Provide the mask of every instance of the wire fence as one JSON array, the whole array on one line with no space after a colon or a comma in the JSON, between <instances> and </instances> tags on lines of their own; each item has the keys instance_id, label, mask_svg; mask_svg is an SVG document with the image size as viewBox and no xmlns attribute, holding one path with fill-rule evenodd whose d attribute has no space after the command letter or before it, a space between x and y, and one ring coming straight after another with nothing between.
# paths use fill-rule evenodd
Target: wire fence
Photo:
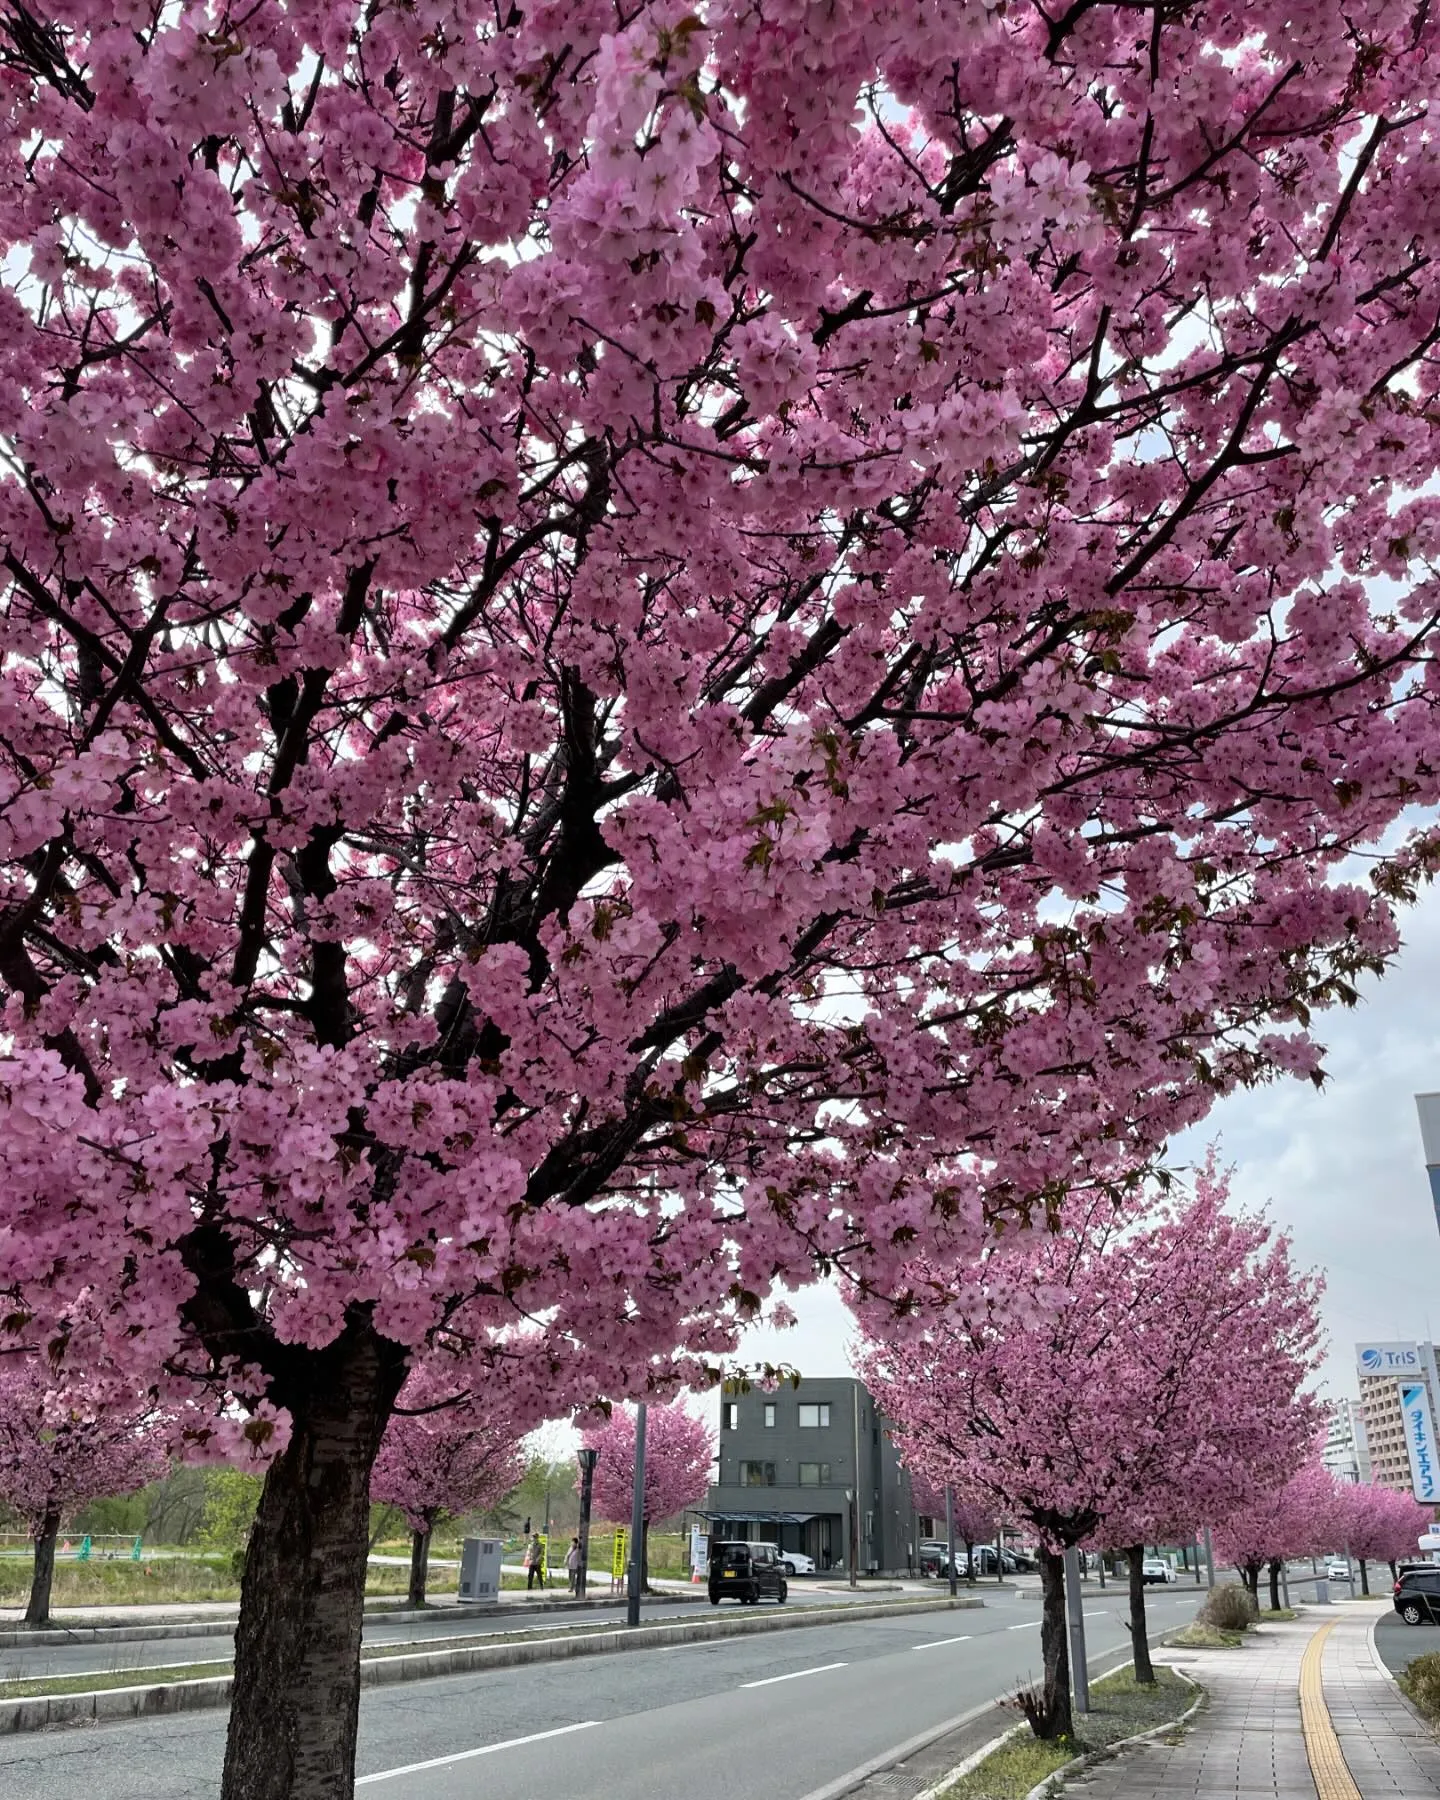
<instances>
[{"instance_id":1,"label":"wire fence","mask_svg":"<svg viewBox=\"0 0 1440 1800\"><path fill-rule=\"evenodd\" d=\"M83 1562L92 1562L125 1560L140 1562L145 1554L141 1535L85 1533L61 1533L56 1546L56 1559ZM0 1532L0 1557L31 1557L34 1549L33 1539L24 1532Z\"/></svg>"}]
</instances>

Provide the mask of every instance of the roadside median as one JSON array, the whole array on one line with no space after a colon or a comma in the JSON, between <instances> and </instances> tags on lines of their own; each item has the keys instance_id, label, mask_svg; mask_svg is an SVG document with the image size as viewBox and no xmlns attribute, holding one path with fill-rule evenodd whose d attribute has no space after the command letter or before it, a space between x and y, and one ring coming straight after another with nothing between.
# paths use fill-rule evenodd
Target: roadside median
<instances>
[{"instance_id":1,"label":"roadside median","mask_svg":"<svg viewBox=\"0 0 1440 1800\"><path fill-rule=\"evenodd\" d=\"M46 1627L0 1627L0 1650L38 1648L57 1645L106 1644L233 1635L239 1608L214 1617L130 1622L112 1615L103 1620L67 1623L62 1615ZM625 1603L613 1597L577 1598L560 1596L497 1603L441 1602L419 1609L370 1601L365 1606L366 1623L446 1622L532 1612L544 1616L560 1613L613 1610ZM700 1602L705 1598L703 1590L647 1595L644 1605Z\"/></svg>"},{"instance_id":2,"label":"roadside median","mask_svg":"<svg viewBox=\"0 0 1440 1800\"><path fill-rule=\"evenodd\" d=\"M406 1652L403 1646L385 1646L385 1655L361 1656L360 1681L366 1687L557 1661L837 1623L979 1608L982 1600L944 1598L788 1609L756 1614L747 1609L716 1617L676 1620L629 1628L566 1631L563 1635L523 1634L520 1638ZM0 1736L90 1722L153 1716L225 1706L230 1699L231 1677L225 1674L123 1687L42 1694L0 1701Z\"/></svg>"}]
</instances>

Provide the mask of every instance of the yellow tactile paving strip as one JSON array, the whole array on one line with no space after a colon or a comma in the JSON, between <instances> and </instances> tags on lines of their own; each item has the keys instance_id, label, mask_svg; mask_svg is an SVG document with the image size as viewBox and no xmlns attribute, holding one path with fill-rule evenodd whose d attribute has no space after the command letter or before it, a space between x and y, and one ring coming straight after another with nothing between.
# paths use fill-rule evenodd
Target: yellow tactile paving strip
<instances>
[{"instance_id":1,"label":"yellow tactile paving strip","mask_svg":"<svg viewBox=\"0 0 1440 1800\"><path fill-rule=\"evenodd\" d=\"M1319 1800L1363 1800L1360 1792L1345 1761L1324 1696L1322 1678L1323 1645L1337 1622L1332 1619L1313 1635L1303 1655L1299 1680L1299 1698L1303 1736L1308 1760Z\"/></svg>"}]
</instances>

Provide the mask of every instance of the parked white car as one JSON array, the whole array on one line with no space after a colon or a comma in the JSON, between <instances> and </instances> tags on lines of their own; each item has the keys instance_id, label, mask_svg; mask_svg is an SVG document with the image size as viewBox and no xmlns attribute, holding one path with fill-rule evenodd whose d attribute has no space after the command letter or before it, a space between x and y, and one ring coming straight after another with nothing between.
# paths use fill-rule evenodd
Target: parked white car
<instances>
[{"instance_id":1,"label":"parked white car","mask_svg":"<svg viewBox=\"0 0 1440 1800\"><path fill-rule=\"evenodd\" d=\"M806 1554L795 1551L783 1550L778 1553L782 1563L790 1576L803 1575L813 1575L816 1571L815 1561Z\"/></svg>"},{"instance_id":2,"label":"parked white car","mask_svg":"<svg viewBox=\"0 0 1440 1800\"><path fill-rule=\"evenodd\" d=\"M1162 1557L1148 1556L1142 1559L1141 1573L1142 1585L1157 1583L1171 1583L1176 1579L1172 1565Z\"/></svg>"},{"instance_id":3,"label":"parked white car","mask_svg":"<svg viewBox=\"0 0 1440 1800\"><path fill-rule=\"evenodd\" d=\"M1345 1560L1338 1558L1331 1558L1326 1565L1326 1579L1332 1581L1347 1582L1351 1580L1351 1571L1349 1565Z\"/></svg>"}]
</instances>

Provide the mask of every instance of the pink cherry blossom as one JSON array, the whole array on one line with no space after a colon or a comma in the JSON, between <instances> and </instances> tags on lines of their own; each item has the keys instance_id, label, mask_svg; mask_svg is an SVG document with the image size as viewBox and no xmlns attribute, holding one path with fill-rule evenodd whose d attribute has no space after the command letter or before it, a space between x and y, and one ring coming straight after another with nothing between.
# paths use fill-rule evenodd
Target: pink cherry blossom
<instances>
[{"instance_id":1,"label":"pink cherry blossom","mask_svg":"<svg viewBox=\"0 0 1440 1800\"><path fill-rule=\"evenodd\" d=\"M908 1316L898 1328L881 1305L861 1306L862 1318L876 1335L861 1354L861 1368L889 1418L904 1459L938 1492L947 1484L1036 1532L1040 1542L1045 1686L1031 1717L1039 1736L1070 1729L1061 1554L1085 1542L1125 1546L1132 1566L1131 1623L1138 1677L1149 1678L1141 1555L1145 1541L1184 1535L1276 1486L1302 1462L1320 1411L1302 1390L1317 1357L1319 1283L1293 1270L1288 1242L1262 1220L1226 1212L1227 1182L1211 1162L1183 1205L1157 1204L1135 1225L1107 1199L1061 1216L1054 1231L1033 1230L997 1239L974 1272L916 1262L906 1296Z\"/></svg>"},{"instance_id":2,"label":"pink cherry blossom","mask_svg":"<svg viewBox=\"0 0 1440 1800\"><path fill-rule=\"evenodd\" d=\"M644 1534L647 1541L651 1524L674 1514L703 1497L713 1474L715 1442L709 1427L678 1402L647 1408L643 1501ZM603 1424L592 1427L583 1434L582 1444L599 1452L592 1489L595 1515L628 1526L632 1516L637 1430L634 1411L617 1407ZM642 1543L642 1576L648 1580L647 1545Z\"/></svg>"},{"instance_id":3,"label":"pink cherry blossom","mask_svg":"<svg viewBox=\"0 0 1440 1800\"><path fill-rule=\"evenodd\" d=\"M56 1543L64 1521L94 1499L129 1493L165 1474L165 1422L149 1399L135 1396L115 1380L57 1378L39 1355L8 1354L0 1358L0 1501L20 1514L35 1544L34 1577L24 1622L37 1627L47 1625Z\"/></svg>"},{"instance_id":4,"label":"pink cherry blossom","mask_svg":"<svg viewBox=\"0 0 1440 1800\"><path fill-rule=\"evenodd\" d=\"M453 1357L436 1358L418 1368L402 1389L370 1474L371 1499L400 1508L412 1533L411 1605L423 1606L431 1536L439 1519L492 1508L524 1478L523 1431L506 1420L506 1394L495 1381L480 1392L471 1391Z\"/></svg>"},{"instance_id":5,"label":"pink cherry blossom","mask_svg":"<svg viewBox=\"0 0 1440 1800\"><path fill-rule=\"evenodd\" d=\"M1440 856L1440 837L1401 835L1436 800L1436 164L1428 142L1439 20L1374 0L1203 0L1138 37L1135 9L913 0L647 0L623 13L589 0L509 7L57 0L25 9L0 65L0 566L0 1252L11 1331L45 1334L93 1294L114 1361L172 1401L274 1426L259 1539L284 1605L243 1604L225 1800L340 1800L352 1787L355 1688L369 1468L412 1357L440 1345L485 1357L539 1323L564 1347L568 1404L710 1380L775 1293L829 1269L888 1294L916 1255L965 1259L996 1223L1129 1176L1227 1090L1285 1071L1322 1076L1308 1022L1397 949L1397 911Z\"/></svg>"}]
</instances>

